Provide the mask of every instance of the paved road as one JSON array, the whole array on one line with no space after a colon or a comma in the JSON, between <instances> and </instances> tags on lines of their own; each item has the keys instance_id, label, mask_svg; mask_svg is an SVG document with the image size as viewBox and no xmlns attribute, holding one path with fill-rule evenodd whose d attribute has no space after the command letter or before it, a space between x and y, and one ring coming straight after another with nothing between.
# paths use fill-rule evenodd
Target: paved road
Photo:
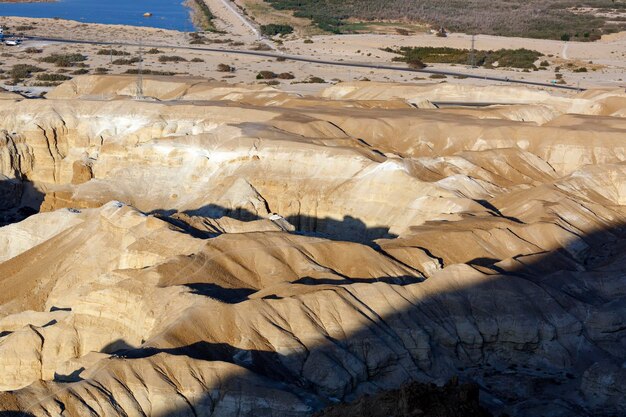
<instances>
[{"instance_id":1,"label":"paved road","mask_svg":"<svg viewBox=\"0 0 626 417\"><path fill-rule=\"evenodd\" d=\"M457 76L474 79L480 79L489 81L511 83L537 86L576 91L584 91L585 89L569 86L523 80L504 77L486 76L473 73L456 72L430 69L414 69L403 66L382 65L371 63L362 63L346 61L334 61L318 59L299 55L290 55L279 52L271 52L217 48L200 47L192 46L182 46L158 44L142 44L123 42L93 41L42 37L32 37L26 36L22 39L38 41L55 42L73 44L85 44L107 46L128 46L154 48L165 48L200 51L240 55L257 56L271 58L282 58L293 61L325 65L349 67L418 73L433 74L440 74L448 76Z\"/></svg>"}]
</instances>

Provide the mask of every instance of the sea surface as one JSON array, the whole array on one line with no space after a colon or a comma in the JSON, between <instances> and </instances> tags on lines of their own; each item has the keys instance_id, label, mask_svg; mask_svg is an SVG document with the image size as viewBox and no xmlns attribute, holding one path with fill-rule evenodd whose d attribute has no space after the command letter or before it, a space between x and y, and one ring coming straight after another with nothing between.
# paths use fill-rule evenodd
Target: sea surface
<instances>
[{"instance_id":1,"label":"sea surface","mask_svg":"<svg viewBox=\"0 0 626 417\"><path fill-rule=\"evenodd\" d=\"M74 20L89 23L118 24L154 27L184 31L192 31L193 27L189 14L189 9L183 5L182 0L60 0L55 2L43 3L0 3L0 16L14 16L38 18L58 18ZM147 18L142 15L147 12L152 13L152 17Z\"/></svg>"}]
</instances>

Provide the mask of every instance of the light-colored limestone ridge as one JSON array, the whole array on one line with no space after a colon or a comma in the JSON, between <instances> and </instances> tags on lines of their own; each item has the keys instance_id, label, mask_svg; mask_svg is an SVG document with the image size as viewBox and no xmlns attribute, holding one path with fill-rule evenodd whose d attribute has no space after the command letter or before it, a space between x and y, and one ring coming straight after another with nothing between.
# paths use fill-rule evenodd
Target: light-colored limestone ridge
<instances>
[{"instance_id":1,"label":"light-colored limestone ridge","mask_svg":"<svg viewBox=\"0 0 626 417\"><path fill-rule=\"evenodd\" d=\"M443 383L455 375L479 383L484 401L498 415L620 415L626 413L623 375L626 305L626 108L618 91L597 91L567 97L524 88L467 88L442 84L427 87L361 83L333 86L319 96L300 96L265 87L210 85L200 80L148 79L145 91L160 101L131 101L133 77L90 77L63 84L45 100L0 101L0 211L33 206L42 212L0 229L0 410L21 411L37 416L307 416L324 406L414 381ZM518 105L470 109L427 108L427 101L502 101L516 96Z\"/></svg>"}]
</instances>

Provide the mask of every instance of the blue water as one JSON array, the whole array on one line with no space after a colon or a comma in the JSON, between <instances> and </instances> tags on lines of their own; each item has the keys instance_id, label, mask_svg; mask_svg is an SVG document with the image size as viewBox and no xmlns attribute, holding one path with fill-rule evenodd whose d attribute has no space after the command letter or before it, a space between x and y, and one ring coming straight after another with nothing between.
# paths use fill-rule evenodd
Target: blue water
<instances>
[{"instance_id":1,"label":"blue water","mask_svg":"<svg viewBox=\"0 0 626 417\"><path fill-rule=\"evenodd\" d=\"M189 9L182 4L182 0L61 0L51 3L0 3L0 16L14 16L38 18L58 18L74 20L88 23L121 24L137 26L146 26L185 31L193 31L193 26L190 20ZM148 18L142 17L147 11L154 15Z\"/></svg>"}]
</instances>

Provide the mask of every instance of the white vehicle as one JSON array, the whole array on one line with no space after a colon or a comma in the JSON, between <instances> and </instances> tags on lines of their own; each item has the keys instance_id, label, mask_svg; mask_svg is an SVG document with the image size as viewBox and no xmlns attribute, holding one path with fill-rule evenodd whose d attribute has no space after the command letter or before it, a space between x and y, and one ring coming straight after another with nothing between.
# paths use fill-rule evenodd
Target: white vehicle
<instances>
[{"instance_id":1,"label":"white vehicle","mask_svg":"<svg viewBox=\"0 0 626 417\"><path fill-rule=\"evenodd\" d=\"M5 40L5 45L10 46L18 46L21 44L21 40L17 39L12 39L8 40Z\"/></svg>"}]
</instances>

